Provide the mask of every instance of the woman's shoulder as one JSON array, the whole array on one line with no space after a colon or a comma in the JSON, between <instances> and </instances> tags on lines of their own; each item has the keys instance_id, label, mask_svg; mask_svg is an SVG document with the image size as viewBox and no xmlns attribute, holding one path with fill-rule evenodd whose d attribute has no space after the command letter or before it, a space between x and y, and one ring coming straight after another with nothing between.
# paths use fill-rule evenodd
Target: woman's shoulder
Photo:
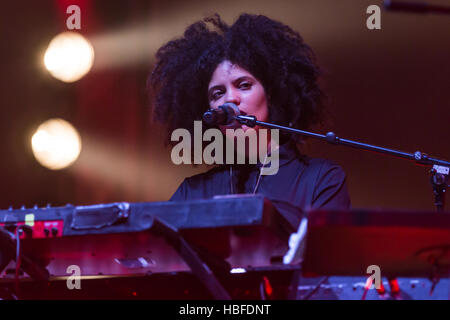
<instances>
[{"instance_id":1,"label":"woman's shoulder","mask_svg":"<svg viewBox=\"0 0 450 320\"><path fill-rule=\"evenodd\" d=\"M332 168L338 168L342 169L342 168L338 163L333 160L327 159L328 158L323 158L307 157L307 166L315 169L323 168L321 169Z\"/></svg>"},{"instance_id":2,"label":"woman's shoulder","mask_svg":"<svg viewBox=\"0 0 450 320\"><path fill-rule=\"evenodd\" d=\"M330 186L335 186L339 188L346 184L347 177L346 173L343 168L343 167L333 160L328 159L324 158L319 158L307 157L307 163L305 166L304 178L314 181L315 189L320 190L330 188Z\"/></svg>"},{"instance_id":3,"label":"woman's shoulder","mask_svg":"<svg viewBox=\"0 0 450 320\"><path fill-rule=\"evenodd\" d=\"M308 155L302 154L298 154L297 159L296 157L297 163L298 163L302 166L304 166L307 171L316 172L318 171L323 172L331 170L335 170L344 172L344 171L341 165L339 165L336 161L325 158L317 157L312 157Z\"/></svg>"},{"instance_id":4,"label":"woman's shoulder","mask_svg":"<svg viewBox=\"0 0 450 320\"><path fill-rule=\"evenodd\" d=\"M205 172L193 175L189 177L185 178L176 191L172 196L170 200L173 201L179 201L191 199L191 200L195 199L206 198L210 197L214 192L221 192L215 189L220 188L221 183L218 182L223 181L224 176L227 172L223 165L219 167L215 167Z\"/></svg>"}]
</instances>

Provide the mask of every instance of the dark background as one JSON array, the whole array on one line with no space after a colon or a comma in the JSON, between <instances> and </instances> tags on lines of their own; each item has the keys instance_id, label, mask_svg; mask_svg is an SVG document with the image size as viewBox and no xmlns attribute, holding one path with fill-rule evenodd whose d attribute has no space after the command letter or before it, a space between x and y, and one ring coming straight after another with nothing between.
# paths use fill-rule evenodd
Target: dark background
<instances>
[{"instance_id":1,"label":"dark background","mask_svg":"<svg viewBox=\"0 0 450 320\"><path fill-rule=\"evenodd\" d=\"M321 132L332 130L341 137L409 152L420 150L441 159L450 159L450 16L396 13L383 11L382 1L323 0L305 1L242 0L238 1L92 1L43 0L4 2L1 9L1 48L0 107L0 208L39 205L87 204L120 201L166 201L184 178L206 169L172 165L170 150L164 147L160 126L150 122L150 112L146 89L146 79L154 61L155 51L165 42L180 35L188 25L211 13L217 12L230 24L243 12L263 14L286 23L299 32L315 51L320 65L327 71L321 82L330 99L332 123ZM338 147L311 140L306 149L311 156L324 157L339 163L346 170L353 206L357 208L393 208L411 210L434 210L433 199L427 167L416 166L413 162L344 147ZM96 56L93 69L82 80L68 84L53 78L43 67L42 58L47 45L55 35L66 30L66 7L77 3L81 8L81 31L93 44ZM74 124L81 134L83 148L79 159L70 168L52 172L38 164L31 151L30 137L37 126L48 118L60 117ZM366 8L372 4L381 6L381 30L367 30L366 25ZM435 4L450 5L450 1L427 1Z\"/></svg>"}]
</instances>

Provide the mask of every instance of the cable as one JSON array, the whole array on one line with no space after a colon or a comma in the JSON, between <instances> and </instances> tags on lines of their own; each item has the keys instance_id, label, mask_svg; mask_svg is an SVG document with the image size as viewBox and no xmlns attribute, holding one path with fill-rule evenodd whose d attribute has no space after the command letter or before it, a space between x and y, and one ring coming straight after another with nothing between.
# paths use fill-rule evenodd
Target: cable
<instances>
[{"instance_id":1,"label":"cable","mask_svg":"<svg viewBox=\"0 0 450 320\"><path fill-rule=\"evenodd\" d=\"M308 300L321 286L324 283L328 280L329 276L325 276L324 278L320 280L316 287L311 290L302 300Z\"/></svg>"},{"instance_id":2,"label":"cable","mask_svg":"<svg viewBox=\"0 0 450 320\"><path fill-rule=\"evenodd\" d=\"M22 226L18 226L16 229L15 235L16 237L16 259L15 278L15 283L16 295L19 296L19 273L20 269L21 261L20 235L22 231Z\"/></svg>"}]
</instances>

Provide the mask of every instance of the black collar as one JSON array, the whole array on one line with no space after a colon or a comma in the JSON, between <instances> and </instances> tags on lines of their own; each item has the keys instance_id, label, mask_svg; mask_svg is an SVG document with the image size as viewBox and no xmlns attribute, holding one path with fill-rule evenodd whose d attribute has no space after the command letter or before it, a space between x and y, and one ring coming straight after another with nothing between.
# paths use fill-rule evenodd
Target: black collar
<instances>
[{"instance_id":1,"label":"black collar","mask_svg":"<svg viewBox=\"0 0 450 320\"><path fill-rule=\"evenodd\" d=\"M278 150L279 156L279 167L283 166L289 163L293 160L297 158L303 158L303 157L298 150L294 142L290 141L286 143L281 145L280 146ZM258 162L256 166L259 168L263 167L263 163ZM270 162L264 165L264 167L270 167Z\"/></svg>"}]
</instances>

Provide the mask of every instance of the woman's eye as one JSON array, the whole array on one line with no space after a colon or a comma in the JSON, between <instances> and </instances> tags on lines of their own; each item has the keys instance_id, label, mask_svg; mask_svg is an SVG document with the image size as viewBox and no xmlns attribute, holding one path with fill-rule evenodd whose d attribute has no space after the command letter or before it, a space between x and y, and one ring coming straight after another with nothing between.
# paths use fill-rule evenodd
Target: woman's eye
<instances>
[{"instance_id":1,"label":"woman's eye","mask_svg":"<svg viewBox=\"0 0 450 320\"><path fill-rule=\"evenodd\" d=\"M215 100L219 99L222 94L222 91L215 91L210 94L210 98L211 100Z\"/></svg>"},{"instance_id":2,"label":"woman's eye","mask_svg":"<svg viewBox=\"0 0 450 320\"><path fill-rule=\"evenodd\" d=\"M251 84L247 82L244 82L242 83L238 86L242 89L249 89L251 86Z\"/></svg>"},{"instance_id":3,"label":"woman's eye","mask_svg":"<svg viewBox=\"0 0 450 320\"><path fill-rule=\"evenodd\" d=\"M222 96L222 92L220 91L216 91L218 92L214 92L212 96L214 98L212 99L216 99L220 98L221 94Z\"/></svg>"}]
</instances>

